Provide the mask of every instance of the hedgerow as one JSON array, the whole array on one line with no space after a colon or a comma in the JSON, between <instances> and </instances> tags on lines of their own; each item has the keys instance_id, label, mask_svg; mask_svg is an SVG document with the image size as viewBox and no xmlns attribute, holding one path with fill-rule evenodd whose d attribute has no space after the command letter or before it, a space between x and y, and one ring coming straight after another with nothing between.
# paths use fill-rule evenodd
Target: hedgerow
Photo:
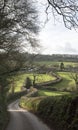
<instances>
[{"instance_id":1,"label":"hedgerow","mask_svg":"<svg viewBox=\"0 0 78 130\"><path fill-rule=\"evenodd\" d=\"M36 97L32 98L34 97L28 98L30 97L26 98L28 97L25 98L23 97L20 102L20 105L25 108L29 110L31 110L39 115L39 117L40 117L47 123L52 127L55 126L53 127L57 129L55 130L78 130L78 96L76 95L77 96L69 95L64 95L66 96L49 97Z\"/></svg>"},{"instance_id":2,"label":"hedgerow","mask_svg":"<svg viewBox=\"0 0 78 130\"><path fill-rule=\"evenodd\" d=\"M57 128L59 128L59 130L78 130L78 96L75 97L71 96L63 96L61 97L48 97L42 100L39 104L37 111L40 116L50 124L56 124Z\"/></svg>"}]
</instances>

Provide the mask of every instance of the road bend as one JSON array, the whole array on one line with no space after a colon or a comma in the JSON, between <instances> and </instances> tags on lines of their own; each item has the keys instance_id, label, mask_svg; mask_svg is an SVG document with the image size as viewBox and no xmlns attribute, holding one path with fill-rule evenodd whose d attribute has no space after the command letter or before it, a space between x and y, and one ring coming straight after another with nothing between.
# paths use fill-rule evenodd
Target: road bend
<instances>
[{"instance_id":1,"label":"road bend","mask_svg":"<svg viewBox=\"0 0 78 130\"><path fill-rule=\"evenodd\" d=\"M8 110L10 113L10 120L6 129L7 130L53 130L49 128L47 128L49 127L45 124L37 117L33 114L29 112L28 111L21 108L20 108L18 104L19 104L19 100L17 100L15 101L8 106Z\"/></svg>"}]
</instances>

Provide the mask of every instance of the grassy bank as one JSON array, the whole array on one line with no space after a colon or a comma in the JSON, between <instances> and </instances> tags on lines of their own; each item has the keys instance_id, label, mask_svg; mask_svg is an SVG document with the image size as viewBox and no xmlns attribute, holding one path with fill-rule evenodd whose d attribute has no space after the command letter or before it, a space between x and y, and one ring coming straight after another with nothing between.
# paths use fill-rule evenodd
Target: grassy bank
<instances>
[{"instance_id":1,"label":"grassy bank","mask_svg":"<svg viewBox=\"0 0 78 130\"><path fill-rule=\"evenodd\" d=\"M71 94L68 92L63 92L55 91L43 90L39 90L38 92L38 96L58 96Z\"/></svg>"},{"instance_id":2,"label":"grassy bank","mask_svg":"<svg viewBox=\"0 0 78 130\"><path fill-rule=\"evenodd\" d=\"M67 95L61 96L56 96L52 95L54 96L44 97L36 97L32 98L32 97L29 98L25 97L21 98L20 103L21 106L25 108L38 114L40 118L41 118L52 127L55 126L53 127L57 130L78 130L78 96L74 95L70 95L71 94Z\"/></svg>"}]
</instances>

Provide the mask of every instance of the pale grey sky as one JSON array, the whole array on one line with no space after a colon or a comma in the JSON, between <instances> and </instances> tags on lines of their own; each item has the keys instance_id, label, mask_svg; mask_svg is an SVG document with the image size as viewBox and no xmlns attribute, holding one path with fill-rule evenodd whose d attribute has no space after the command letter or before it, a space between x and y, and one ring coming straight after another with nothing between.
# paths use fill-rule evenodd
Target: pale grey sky
<instances>
[{"instance_id":1,"label":"pale grey sky","mask_svg":"<svg viewBox=\"0 0 78 130\"><path fill-rule=\"evenodd\" d=\"M59 18L59 22L58 23L56 19L55 21L53 17L50 13L49 18L49 20L44 27L43 26L39 34L40 43L43 47L42 52L44 54L78 54L78 33L77 29L76 32L73 28L73 30L69 30L66 28L64 26L62 19L58 17ZM40 9L40 20L42 25L44 24L42 24L46 19L46 14L44 12L45 8L43 4L42 5L43 1L43 0L38 1L40 2L40 7L38 6L39 11Z\"/></svg>"}]
</instances>

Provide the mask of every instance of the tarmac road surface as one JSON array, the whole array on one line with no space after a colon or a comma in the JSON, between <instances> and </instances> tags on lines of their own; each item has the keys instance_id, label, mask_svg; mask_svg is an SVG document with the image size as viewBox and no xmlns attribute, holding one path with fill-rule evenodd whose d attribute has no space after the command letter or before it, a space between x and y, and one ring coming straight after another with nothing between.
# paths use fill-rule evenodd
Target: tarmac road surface
<instances>
[{"instance_id":1,"label":"tarmac road surface","mask_svg":"<svg viewBox=\"0 0 78 130\"><path fill-rule=\"evenodd\" d=\"M8 106L8 110L10 113L10 120L8 125L6 129L7 130L50 130L52 129L48 128L49 127L45 124L37 117L33 114L29 112L28 111L21 108L20 108L18 104L19 104L19 100L17 100L15 101Z\"/></svg>"}]
</instances>

